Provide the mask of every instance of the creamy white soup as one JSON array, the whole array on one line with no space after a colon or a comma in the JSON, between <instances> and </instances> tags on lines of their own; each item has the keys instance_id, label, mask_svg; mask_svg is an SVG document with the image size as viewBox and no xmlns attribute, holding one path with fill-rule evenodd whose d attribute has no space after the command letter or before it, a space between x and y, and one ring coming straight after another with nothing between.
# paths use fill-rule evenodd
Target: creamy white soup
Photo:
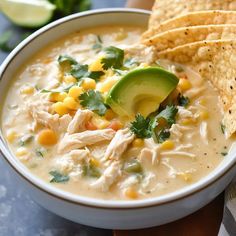
<instances>
[{"instance_id":1,"label":"creamy white soup","mask_svg":"<svg viewBox=\"0 0 236 236\"><path fill-rule=\"evenodd\" d=\"M75 194L110 200L118 199L123 200L143 199L169 193L190 185L207 175L219 165L235 140L225 138L223 125L221 125L222 111L217 92L210 83L189 68L163 60L159 62L155 57L155 50L151 47L145 47L139 43L143 28L123 26L107 26L77 32L55 42L43 49L20 68L8 90L4 104L2 115L2 127L4 136L12 152L33 173L51 185Z\"/></svg>"}]
</instances>

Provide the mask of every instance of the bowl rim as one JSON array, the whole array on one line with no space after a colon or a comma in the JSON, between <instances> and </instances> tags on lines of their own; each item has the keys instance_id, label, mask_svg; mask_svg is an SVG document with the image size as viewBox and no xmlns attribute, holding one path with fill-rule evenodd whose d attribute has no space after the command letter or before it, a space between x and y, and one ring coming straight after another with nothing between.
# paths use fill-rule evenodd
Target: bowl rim
<instances>
[{"instance_id":1,"label":"bowl rim","mask_svg":"<svg viewBox=\"0 0 236 236\"><path fill-rule=\"evenodd\" d=\"M131 201L117 200L108 200L98 199L74 194L50 185L32 173L21 163L17 162L16 157L12 154L4 140L1 131L0 133L0 152L9 165L25 180L39 190L40 190L54 198L59 199L66 202L94 208L111 209L121 210L124 209L134 209L154 207L156 206L163 205L182 200L195 194L205 189L219 180L235 167L236 161L235 157L228 161L224 169L220 170L211 178L201 182L199 181L193 185L188 186L182 189L182 191L175 191L169 194L145 199ZM32 41L39 36L57 26L82 17L87 17L98 14L122 13L150 15L150 11L138 9L124 8L106 8L102 9L92 10L67 16L51 23L41 28L24 40L9 54L0 67L0 82L3 75L14 57L21 53L21 50L25 48Z\"/></svg>"}]
</instances>

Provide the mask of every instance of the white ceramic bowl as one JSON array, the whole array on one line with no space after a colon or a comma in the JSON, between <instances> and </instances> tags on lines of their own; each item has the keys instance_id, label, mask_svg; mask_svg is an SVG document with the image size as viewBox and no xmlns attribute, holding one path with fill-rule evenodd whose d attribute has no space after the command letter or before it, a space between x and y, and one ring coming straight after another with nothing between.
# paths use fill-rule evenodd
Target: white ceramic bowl
<instances>
[{"instance_id":1,"label":"white ceramic bowl","mask_svg":"<svg viewBox=\"0 0 236 236\"><path fill-rule=\"evenodd\" d=\"M230 182L235 174L236 148L233 148L218 167L210 174L198 182L190 186L164 196L144 200L126 201L108 201L79 196L58 189L52 185L45 182L33 175L10 151L1 133L0 148L5 159L12 168L18 173L22 185L31 196L41 205L47 209L61 216L76 222L96 227L112 229L135 229L159 225L170 222L185 216L195 211L205 205L217 196ZM46 45L68 34L81 29L103 25L120 24L146 26L148 21L149 12L141 10L121 9L105 9L76 14L59 20L44 27L36 32L21 43L7 58L1 66L0 71L0 101L3 101L5 93L13 75L20 66L30 57Z\"/></svg>"}]
</instances>

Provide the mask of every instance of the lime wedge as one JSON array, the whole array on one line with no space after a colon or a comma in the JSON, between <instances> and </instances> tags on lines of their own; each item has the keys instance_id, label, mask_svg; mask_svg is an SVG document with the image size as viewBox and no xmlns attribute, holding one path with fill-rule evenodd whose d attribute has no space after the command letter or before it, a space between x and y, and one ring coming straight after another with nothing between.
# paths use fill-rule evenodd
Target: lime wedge
<instances>
[{"instance_id":1,"label":"lime wedge","mask_svg":"<svg viewBox=\"0 0 236 236\"><path fill-rule=\"evenodd\" d=\"M54 11L56 7L52 4L50 3L46 0L0 0L0 9L11 21L17 25L25 27L34 28L39 27L47 23L51 20Z\"/></svg>"}]
</instances>

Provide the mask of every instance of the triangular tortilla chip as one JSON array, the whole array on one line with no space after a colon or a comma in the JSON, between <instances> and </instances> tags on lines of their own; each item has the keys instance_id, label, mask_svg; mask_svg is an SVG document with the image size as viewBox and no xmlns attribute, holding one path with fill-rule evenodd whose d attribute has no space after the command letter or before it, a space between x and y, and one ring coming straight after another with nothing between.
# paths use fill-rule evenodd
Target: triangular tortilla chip
<instances>
[{"instance_id":1,"label":"triangular tortilla chip","mask_svg":"<svg viewBox=\"0 0 236 236\"><path fill-rule=\"evenodd\" d=\"M152 9L152 13L149 22L149 28L155 27L157 26L162 22L177 16L185 14L191 12L199 11L212 10L232 10L230 11L236 10L236 1L234 0L156 0L154 4Z\"/></svg>"},{"instance_id":2,"label":"triangular tortilla chip","mask_svg":"<svg viewBox=\"0 0 236 236\"><path fill-rule=\"evenodd\" d=\"M193 12L173 18L155 26L149 26L148 32L147 30L142 36L144 40L145 39L149 38L159 33L173 29L183 27L202 25L206 25L227 24L236 24L236 11L200 11L198 12Z\"/></svg>"},{"instance_id":3,"label":"triangular tortilla chip","mask_svg":"<svg viewBox=\"0 0 236 236\"><path fill-rule=\"evenodd\" d=\"M209 25L193 26L174 29L158 34L142 42L148 46L155 46L155 48L158 52L161 51L168 49L174 48L182 45L205 40L215 40L224 39L222 40L229 39L236 39L236 24L230 24L226 25Z\"/></svg>"},{"instance_id":4,"label":"triangular tortilla chip","mask_svg":"<svg viewBox=\"0 0 236 236\"><path fill-rule=\"evenodd\" d=\"M228 137L235 133L236 129L236 61L236 40L216 40L214 41L202 41L184 45L168 50L158 53L157 57L165 59L187 65L191 67L196 71L203 77L211 81L213 85L219 92L220 99L224 110L224 114L223 123L226 127L226 133Z\"/></svg>"}]
</instances>

